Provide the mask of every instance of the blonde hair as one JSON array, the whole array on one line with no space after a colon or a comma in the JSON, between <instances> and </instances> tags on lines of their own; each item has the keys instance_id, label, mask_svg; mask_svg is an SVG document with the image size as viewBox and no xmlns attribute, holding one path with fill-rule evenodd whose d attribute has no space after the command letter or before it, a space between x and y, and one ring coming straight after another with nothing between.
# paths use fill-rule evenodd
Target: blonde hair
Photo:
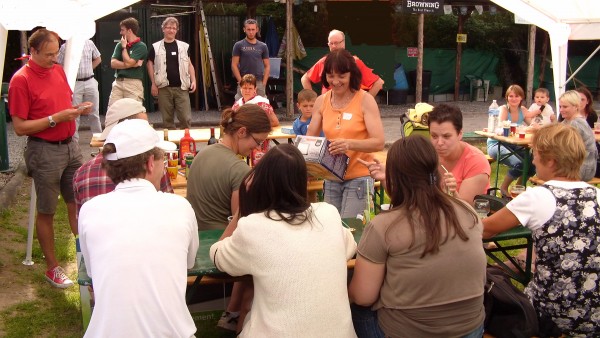
<instances>
[{"instance_id":1,"label":"blonde hair","mask_svg":"<svg viewBox=\"0 0 600 338\"><path fill-rule=\"evenodd\" d=\"M586 156L587 152L582 137L574 127L560 123L554 123L543 127L534 134L532 144L538 155L541 162L545 164L552 159L556 164L554 172L554 176L566 177L569 179L580 180L580 168Z\"/></svg>"},{"instance_id":2,"label":"blonde hair","mask_svg":"<svg viewBox=\"0 0 600 338\"><path fill-rule=\"evenodd\" d=\"M564 101L576 107L579 113L581 101L581 97L579 92L575 90L569 90L564 93L560 96L559 101Z\"/></svg>"}]
</instances>

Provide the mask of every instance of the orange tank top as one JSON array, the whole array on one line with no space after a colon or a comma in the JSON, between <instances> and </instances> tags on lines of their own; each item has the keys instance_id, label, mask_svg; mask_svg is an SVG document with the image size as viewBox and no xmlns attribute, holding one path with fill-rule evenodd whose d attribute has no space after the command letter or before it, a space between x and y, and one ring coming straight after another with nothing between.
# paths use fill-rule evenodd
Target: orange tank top
<instances>
[{"instance_id":1,"label":"orange tank top","mask_svg":"<svg viewBox=\"0 0 600 338\"><path fill-rule=\"evenodd\" d=\"M345 107L341 109L334 109L331 104L331 99L332 91L328 91L325 95L322 111L322 126L325 137L329 140L340 139L368 139L368 134L364 119L362 108L362 102L363 96L367 93L363 90L359 90ZM350 159L344 180L348 180L364 176L369 176L369 171L365 166L358 162L358 158L367 161L373 161L373 156L367 153L350 150L345 153Z\"/></svg>"}]
</instances>

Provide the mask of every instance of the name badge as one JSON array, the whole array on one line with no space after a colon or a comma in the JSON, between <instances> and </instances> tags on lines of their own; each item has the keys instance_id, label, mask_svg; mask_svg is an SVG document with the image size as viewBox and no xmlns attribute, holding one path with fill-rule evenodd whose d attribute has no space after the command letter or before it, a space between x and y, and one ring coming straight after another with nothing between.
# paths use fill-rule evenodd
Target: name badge
<instances>
[{"instance_id":1,"label":"name badge","mask_svg":"<svg viewBox=\"0 0 600 338\"><path fill-rule=\"evenodd\" d=\"M170 53L174 56L177 55L177 52L174 51Z\"/></svg>"},{"instance_id":2,"label":"name badge","mask_svg":"<svg viewBox=\"0 0 600 338\"><path fill-rule=\"evenodd\" d=\"M342 118L344 120L351 120L352 116L352 113L344 112Z\"/></svg>"}]
</instances>

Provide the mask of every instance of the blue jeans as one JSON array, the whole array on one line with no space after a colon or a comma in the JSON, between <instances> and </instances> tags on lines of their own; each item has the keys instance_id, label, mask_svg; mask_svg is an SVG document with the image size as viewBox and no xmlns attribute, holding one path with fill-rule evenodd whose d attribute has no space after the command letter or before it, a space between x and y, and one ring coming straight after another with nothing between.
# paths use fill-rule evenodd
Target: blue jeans
<instances>
[{"instance_id":1,"label":"blue jeans","mask_svg":"<svg viewBox=\"0 0 600 338\"><path fill-rule=\"evenodd\" d=\"M483 322L480 326L471 332L461 337L462 338L480 338L483 336L484 330L484 325Z\"/></svg>"},{"instance_id":2,"label":"blue jeans","mask_svg":"<svg viewBox=\"0 0 600 338\"><path fill-rule=\"evenodd\" d=\"M325 180L324 185L324 201L331 204L337 208L342 218L355 218L358 214L363 215L364 211L369 207L368 203L367 184L369 188L368 192L373 196L374 190L373 186L374 182L372 178L367 176L340 182Z\"/></svg>"},{"instance_id":3,"label":"blue jeans","mask_svg":"<svg viewBox=\"0 0 600 338\"><path fill-rule=\"evenodd\" d=\"M370 307L365 307L354 304L351 304L351 311L354 328L358 338L382 338L386 337L378 323L377 312L370 309ZM481 325L469 333L460 338L482 338L484 331L484 325L482 322Z\"/></svg>"},{"instance_id":4,"label":"blue jeans","mask_svg":"<svg viewBox=\"0 0 600 338\"><path fill-rule=\"evenodd\" d=\"M385 336L378 323L377 312L370 309L370 307L365 307L354 304L350 304L351 311L354 328L358 338L384 338Z\"/></svg>"}]
</instances>

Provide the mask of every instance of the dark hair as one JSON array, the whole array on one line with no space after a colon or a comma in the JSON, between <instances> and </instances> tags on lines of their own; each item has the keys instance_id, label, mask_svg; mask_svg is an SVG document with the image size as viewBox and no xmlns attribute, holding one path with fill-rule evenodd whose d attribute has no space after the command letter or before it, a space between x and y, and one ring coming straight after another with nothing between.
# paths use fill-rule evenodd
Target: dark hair
<instances>
[{"instance_id":1,"label":"dark hair","mask_svg":"<svg viewBox=\"0 0 600 338\"><path fill-rule=\"evenodd\" d=\"M139 25L138 20L132 17L124 19L120 22L120 26L124 26L126 29L130 29L133 33L133 34L137 35L139 30Z\"/></svg>"},{"instance_id":2,"label":"dark hair","mask_svg":"<svg viewBox=\"0 0 600 338\"><path fill-rule=\"evenodd\" d=\"M241 79L239 83L240 88L241 87L245 84L249 84L255 87L257 87L257 82L256 77L252 74L245 74Z\"/></svg>"},{"instance_id":3,"label":"dark hair","mask_svg":"<svg viewBox=\"0 0 600 338\"><path fill-rule=\"evenodd\" d=\"M577 88L576 91L580 93L585 95L587 99L587 104L585 108L585 110L586 120L591 127L594 128L594 122L597 122L598 118L598 116L596 112L593 108L593 98L591 93L587 88L582 86Z\"/></svg>"},{"instance_id":4,"label":"dark hair","mask_svg":"<svg viewBox=\"0 0 600 338\"><path fill-rule=\"evenodd\" d=\"M473 227L477 221L477 215L462 202L442 192L438 184L441 178L438 168L438 157L432 144L429 140L419 135L411 135L406 138L397 140L388 151L387 159L385 188L387 193L390 197L393 208L401 208L406 211L406 215L411 215L406 219L411 226L412 237L411 248L414 243L415 234L423 229L426 237L425 246L421 257L430 254L436 254L439 250L439 246L447 241L450 236L458 236L464 241L469 240L459 222L454 207L458 206L473 216ZM441 230L444 225L446 230ZM447 234L442 238L443 233Z\"/></svg>"},{"instance_id":5,"label":"dark hair","mask_svg":"<svg viewBox=\"0 0 600 338\"><path fill-rule=\"evenodd\" d=\"M36 51L40 51L40 50L44 44L55 41L59 42L60 40L58 34L52 31L42 28L37 30L29 37L28 42L30 48L34 48Z\"/></svg>"},{"instance_id":6,"label":"dark hair","mask_svg":"<svg viewBox=\"0 0 600 338\"><path fill-rule=\"evenodd\" d=\"M104 157L102 161L102 167L113 182L113 183L117 184L129 179L138 178L146 174L146 163L153 154L155 159L164 158L164 151L156 147L148 151L141 154L117 160L111 161L106 159L107 154L115 153L116 149L114 143L108 143L103 146L102 153Z\"/></svg>"},{"instance_id":7,"label":"dark hair","mask_svg":"<svg viewBox=\"0 0 600 338\"><path fill-rule=\"evenodd\" d=\"M541 88L536 89L534 93L534 94L541 93L547 96L548 98L550 95L550 93L548 89L540 87Z\"/></svg>"},{"instance_id":8,"label":"dark hair","mask_svg":"<svg viewBox=\"0 0 600 338\"><path fill-rule=\"evenodd\" d=\"M317 96L318 96L316 92L314 90L310 89L303 89L298 93L297 98L297 102L299 103L305 101L312 101L316 100Z\"/></svg>"},{"instance_id":9,"label":"dark hair","mask_svg":"<svg viewBox=\"0 0 600 338\"><path fill-rule=\"evenodd\" d=\"M350 73L350 81L349 85L350 89L356 91L360 89L362 78L362 74L359 69L353 56L345 49L340 49L330 52L327 56L324 63L324 68L321 77L321 81L324 87L329 89L330 85L327 81L327 74L333 74L334 72L339 74Z\"/></svg>"},{"instance_id":10,"label":"dark hair","mask_svg":"<svg viewBox=\"0 0 600 338\"><path fill-rule=\"evenodd\" d=\"M454 127L459 134L463 127L463 118L461 110L456 106L442 103L433 108L433 109L429 114L429 123L434 122L440 124L444 122L451 122Z\"/></svg>"},{"instance_id":11,"label":"dark hair","mask_svg":"<svg viewBox=\"0 0 600 338\"><path fill-rule=\"evenodd\" d=\"M282 220L289 224L298 225L310 219L310 203L307 197L307 171L305 161L299 150L292 144L281 144L271 149L263 156L258 164L247 174L239 188L239 196L240 216L244 217L254 213L264 212L265 216L274 220ZM278 217L273 219L275 213ZM251 178L251 184L247 183Z\"/></svg>"},{"instance_id":12,"label":"dark hair","mask_svg":"<svg viewBox=\"0 0 600 338\"><path fill-rule=\"evenodd\" d=\"M244 104L235 111L230 108L225 109L222 113L221 120L221 125L225 134L232 135L239 129L243 127L246 127L248 133L262 133L271 131L271 125L268 116L262 108L255 104Z\"/></svg>"}]
</instances>

